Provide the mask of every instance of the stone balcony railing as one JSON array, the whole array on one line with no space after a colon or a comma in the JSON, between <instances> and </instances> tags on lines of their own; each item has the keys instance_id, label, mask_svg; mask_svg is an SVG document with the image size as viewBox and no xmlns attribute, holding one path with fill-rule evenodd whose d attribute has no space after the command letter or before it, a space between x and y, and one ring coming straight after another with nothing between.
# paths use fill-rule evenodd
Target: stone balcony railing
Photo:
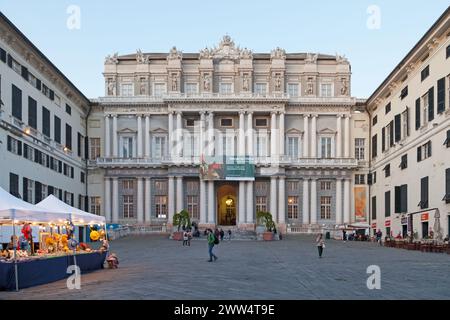
<instances>
[{"instance_id":1,"label":"stone balcony railing","mask_svg":"<svg viewBox=\"0 0 450 320\"><path fill-rule=\"evenodd\" d=\"M356 168L360 166L358 160L351 158L333 158L329 159L313 158L297 158L286 156L282 156L278 158L270 157L253 157L254 163L257 167L263 166L280 165L278 166L288 167L325 168ZM131 158L109 157L102 157L93 161L89 161L89 166L110 167L149 167L172 166L198 166L200 163L200 157L194 156L188 157L180 157L148 158Z\"/></svg>"}]
</instances>

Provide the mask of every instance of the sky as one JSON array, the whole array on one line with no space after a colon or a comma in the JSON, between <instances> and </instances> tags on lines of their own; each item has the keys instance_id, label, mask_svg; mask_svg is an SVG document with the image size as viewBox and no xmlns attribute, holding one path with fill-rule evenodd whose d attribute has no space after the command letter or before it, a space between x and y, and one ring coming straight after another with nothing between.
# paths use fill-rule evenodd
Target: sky
<instances>
[{"instance_id":1,"label":"sky","mask_svg":"<svg viewBox=\"0 0 450 320\"><path fill-rule=\"evenodd\" d=\"M144 52L168 52L173 45L183 52L197 52L206 46L214 48L225 34L230 35L237 45L248 48L255 52L269 52L278 46L289 52L304 52L345 55L352 65L352 97L368 98L393 69L448 7L448 0L340 0L305 1L301 0L274 0L270 1L232 0L221 1L209 0L166 0L152 1L130 0L126 1L104 0L0 0L0 10L89 98L104 96L104 80L102 75L105 56L117 52L121 55L133 53L139 48Z\"/></svg>"}]
</instances>

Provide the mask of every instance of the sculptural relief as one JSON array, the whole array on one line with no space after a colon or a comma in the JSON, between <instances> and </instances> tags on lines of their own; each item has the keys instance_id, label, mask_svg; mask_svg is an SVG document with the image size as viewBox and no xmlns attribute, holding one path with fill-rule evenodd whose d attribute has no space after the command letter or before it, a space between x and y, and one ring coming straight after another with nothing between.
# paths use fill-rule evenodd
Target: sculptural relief
<instances>
[{"instance_id":1,"label":"sculptural relief","mask_svg":"<svg viewBox=\"0 0 450 320\"><path fill-rule=\"evenodd\" d=\"M210 91L211 83L211 79L209 74L205 72L203 82L203 87L204 91Z\"/></svg>"},{"instance_id":2,"label":"sculptural relief","mask_svg":"<svg viewBox=\"0 0 450 320\"><path fill-rule=\"evenodd\" d=\"M307 53L306 56L305 63L312 64L317 63L318 55L318 54Z\"/></svg>"},{"instance_id":3,"label":"sculptural relief","mask_svg":"<svg viewBox=\"0 0 450 320\"><path fill-rule=\"evenodd\" d=\"M108 55L105 59L105 64L118 64L118 54L117 52L115 53L111 56L112 55Z\"/></svg>"},{"instance_id":4,"label":"sculptural relief","mask_svg":"<svg viewBox=\"0 0 450 320\"><path fill-rule=\"evenodd\" d=\"M107 95L110 96L115 96L116 94L116 83L113 78L108 78L107 83Z\"/></svg>"},{"instance_id":5,"label":"sculptural relief","mask_svg":"<svg viewBox=\"0 0 450 320\"><path fill-rule=\"evenodd\" d=\"M342 78L341 81L341 95L347 95L348 93L348 83L346 78Z\"/></svg>"},{"instance_id":6,"label":"sculptural relief","mask_svg":"<svg viewBox=\"0 0 450 320\"><path fill-rule=\"evenodd\" d=\"M167 55L167 60L181 60L182 58L182 52L180 51L174 46L170 51L168 57Z\"/></svg>"},{"instance_id":7,"label":"sculptural relief","mask_svg":"<svg viewBox=\"0 0 450 320\"><path fill-rule=\"evenodd\" d=\"M244 74L243 79L243 83L242 87L244 91L249 91L249 79L247 74Z\"/></svg>"},{"instance_id":8,"label":"sculptural relief","mask_svg":"<svg viewBox=\"0 0 450 320\"><path fill-rule=\"evenodd\" d=\"M285 59L286 58L286 54L285 50L278 47L277 48L271 51L271 58L281 59Z\"/></svg>"},{"instance_id":9,"label":"sculptural relief","mask_svg":"<svg viewBox=\"0 0 450 320\"><path fill-rule=\"evenodd\" d=\"M308 78L307 83L306 94L309 95L313 95L314 93L314 91L313 78Z\"/></svg>"}]
</instances>

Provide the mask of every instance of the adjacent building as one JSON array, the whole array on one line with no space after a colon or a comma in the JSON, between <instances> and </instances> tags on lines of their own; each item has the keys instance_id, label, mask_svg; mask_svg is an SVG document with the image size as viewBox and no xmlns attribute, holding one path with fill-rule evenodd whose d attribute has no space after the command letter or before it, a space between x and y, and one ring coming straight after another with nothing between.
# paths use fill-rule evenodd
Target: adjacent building
<instances>
[{"instance_id":1,"label":"adjacent building","mask_svg":"<svg viewBox=\"0 0 450 320\"><path fill-rule=\"evenodd\" d=\"M378 88L367 101L367 109L370 115L371 127L371 172L369 178L370 183L371 223L374 233L378 228L385 234L396 236L400 234L404 236L411 232L416 234L418 238L430 237L430 233L438 230L437 223L439 223L444 237L449 234L450 226L450 9L448 9L427 32Z\"/></svg>"}]
</instances>

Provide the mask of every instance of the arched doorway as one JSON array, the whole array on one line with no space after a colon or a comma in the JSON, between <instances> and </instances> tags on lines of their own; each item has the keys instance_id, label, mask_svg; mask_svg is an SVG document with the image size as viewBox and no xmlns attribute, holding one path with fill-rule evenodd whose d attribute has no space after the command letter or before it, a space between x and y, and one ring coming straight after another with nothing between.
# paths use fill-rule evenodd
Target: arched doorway
<instances>
[{"instance_id":1,"label":"arched doorway","mask_svg":"<svg viewBox=\"0 0 450 320\"><path fill-rule=\"evenodd\" d=\"M217 219L217 225L228 226L236 225L237 209L237 200L236 191L237 185L229 184L224 184L219 187L217 191L217 202L218 206Z\"/></svg>"}]
</instances>

